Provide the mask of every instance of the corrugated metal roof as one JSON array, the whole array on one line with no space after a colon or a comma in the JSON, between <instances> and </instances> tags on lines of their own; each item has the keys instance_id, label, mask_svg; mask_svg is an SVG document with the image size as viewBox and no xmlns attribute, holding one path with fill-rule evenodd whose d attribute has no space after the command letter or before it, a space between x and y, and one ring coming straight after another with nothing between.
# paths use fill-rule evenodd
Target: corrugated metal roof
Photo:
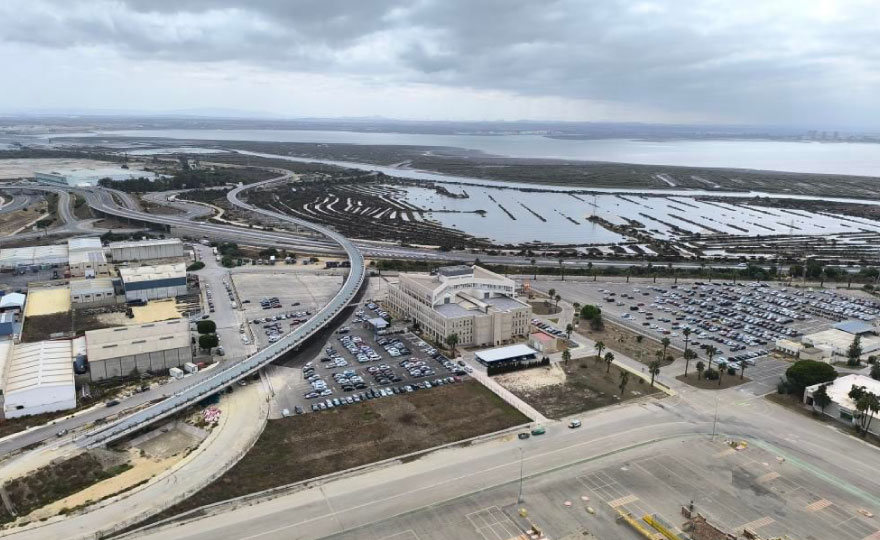
<instances>
[{"instance_id":1,"label":"corrugated metal roof","mask_svg":"<svg viewBox=\"0 0 880 540\"><path fill-rule=\"evenodd\" d=\"M834 325L834 328L852 334L861 334L871 332L875 332L876 330L872 325L858 320L847 320Z\"/></svg>"},{"instance_id":2,"label":"corrugated metal roof","mask_svg":"<svg viewBox=\"0 0 880 540\"><path fill-rule=\"evenodd\" d=\"M125 283L130 283L163 279L186 277L186 267L184 263L174 263L176 264L156 265L149 265L137 267L123 267L119 268L119 273Z\"/></svg>"},{"instance_id":3,"label":"corrugated metal roof","mask_svg":"<svg viewBox=\"0 0 880 540\"><path fill-rule=\"evenodd\" d=\"M6 383L7 371L9 367L9 362L11 358L11 354L13 349L13 341L10 339L0 340L0 388L5 391Z\"/></svg>"},{"instance_id":4,"label":"corrugated metal roof","mask_svg":"<svg viewBox=\"0 0 880 540\"><path fill-rule=\"evenodd\" d=\"M90 362L126 356L179 348L191 346L191 342L188 321L181 319L168 321L88 331L86 332L87 354Z\"/></svg>"},{"instance_id":5,"label":"corrugated metal roof","mask_svg":"<svg viewBox=\"0 0 880 540\"><path fill-rule=\"evenodd\" d=\"M102 244L100 238L93 237L91 238L73 238L68 240L68 248L71 253L75 251L87 251L102 250Z\"/></svg>"},{"instance_id":6,"label":"corrugated metal roof","mask_svg":"<svg viewBox=\"0 0 880 540\"><path fill-rule=\"evenodd\" d=\"M70 341L44 341L33 343L15 345L12 352L12 357L8 367L5 385L5 393L9 395L19 391L30 390L38 387L74 385L74 379Z\"/></svg>"},{"instance_id":7,"label":"corrugated metal roof","mask_svg":"<svg viewBox=\"0 0 880 540\"><path fill-rule=\"evenodd\" d=\"M102 249L92 250L71 251L69 255L69 264L71 265L92 263L95 264L101 264L106 263L106 257Z\"/></svg>"},{"instance_id":8,"label":"corrugated metal roof","mask_svg":"<svg viewBox=\"0 0 880 540\"><path fill-rule=\"evenodd\" d=\"M181 240L176 238L168 238L166 239L143 240L137 241L129 241L111 242L108 247L112 249L129 248L142 247L146 246L167 245L182 244Z\"/></svg>"},{"instance_id":9,"label":"corrugated metal roof","mask_svg":"<svg viewBox=\"0 0 880 540\"><path fill-rule=\"evenodd\" d=\"M6 309L16 307L20 308L24 306L26 299L26 295L19 293L11 293L3 296L0 300L0 309Z\"/></svg>"},{"instance_id":10,"label":"corrugated metal roof","mask_svg":"<svg viewBox=\"0 0 880 540\"><path fill-rule=\"evenodd\" d=\"M0 266L8 267L13 266L22 266L40 264L58 264L66 262L68 258L68 247L66 244L63 245L35 246L0 249Z\"/></svg>"}]
</instances>

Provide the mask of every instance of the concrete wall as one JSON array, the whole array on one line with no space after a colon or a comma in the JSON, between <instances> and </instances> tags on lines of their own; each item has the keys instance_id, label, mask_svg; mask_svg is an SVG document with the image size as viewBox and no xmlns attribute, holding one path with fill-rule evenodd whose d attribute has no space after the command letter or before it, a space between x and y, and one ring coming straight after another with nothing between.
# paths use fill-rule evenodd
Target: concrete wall
<instances>
[{"instance_id":1,"label":"concrete wall","mask_svg":"<svg viewBox=\"0 0 880 540\"><path fill-rule=\"evenodd\" d=\"M148 371L167 374L167 370L173 367L181 367L192 360L192 347L182 347L176 349L172 349L144 354L119 357L94 362L90 361L90 374L91 380L96 381L114 377L127 376L135 369L140 373Z\"/></svg>"},{"instance_id":2,"label":"concrete wall","mask_svg":"<svg viewBox=\"0 0 880 540\"><path fill-rule=\"evenodd\" d=\"M109 251L112 260L116 262L127 261L174 258L183 256L183 247L181 242L176 244L148 245L132 247L115 247L111 245Z\"/></svg>"}]
</instances>

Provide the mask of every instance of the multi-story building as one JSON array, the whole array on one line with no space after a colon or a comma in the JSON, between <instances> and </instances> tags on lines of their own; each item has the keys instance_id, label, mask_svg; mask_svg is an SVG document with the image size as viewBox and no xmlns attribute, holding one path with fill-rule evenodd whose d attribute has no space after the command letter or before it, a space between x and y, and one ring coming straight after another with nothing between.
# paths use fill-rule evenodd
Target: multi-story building
<instances>
[{"instance_id":1,"label":"multi-story building","mask_svg":"<svg viewBox=\"0 0 880 540\"><path fill-rule=\"evenodd\" d=\"M412 320L428 337L445 344L448 335L457 334L460 346L493 346L508 343L518 337L525 337L528 333L531 315L531 307L515 298L515 281L477 266L453 266L440 268L432 275L410 273L400 274L398 282L389 286L388 301L390 310L398 317Z\"/></svg>"}]
</instances>

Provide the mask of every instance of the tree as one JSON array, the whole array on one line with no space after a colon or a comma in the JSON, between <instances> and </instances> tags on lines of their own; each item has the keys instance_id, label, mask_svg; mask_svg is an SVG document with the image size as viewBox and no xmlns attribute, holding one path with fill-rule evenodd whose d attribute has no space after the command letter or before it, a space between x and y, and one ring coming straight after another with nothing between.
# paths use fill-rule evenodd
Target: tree
<instances>
[{"instance_id":1,"label":"tree","mask_svg":"<svg viewBox=\"0 0 880 540\"><path fill-rule=\"evenodd\" d=\"M723 373L727 366L726 362L720 362L718 365L718 386L720 387L722 383L723 375Z\"/></svg>"},{"instance_id":2,"label":"tree","mask_svg":"<svg viewBox=\"0 0 880 540\"><path fill-rule=\"evenodd\" d=\"M628 383L629 377L629 372L625 370L620 370L619 383L620 399L623 399L625 393L625 389Z\"/></svg>"},{"instance_id":3,"label":"tree","mask_svg":"<svg viewBox=\"0 0 880 540\"><path fill-rule=\"evenodd\" d=\"M686 348L684 352L684 358L686 362L685 372L684 374L686 378L690 360L697 359L697 354L692 350Z\"/></svg>"},{"instance_id":4,"label":"tree","mask_svg":"<svg viewBox=\"0 0 880 540\"><path fill-rule=\"evenodd\" d=\"M601 317L601 309L597 306L588 304L583 306L580 311L580 318L587 320L591 320L597 317Z\"/></svg>"},{"instance_id":5,"label":"tree","mask_svg":"<svg viewBox=\"0 0 880 540\"><path fill-rule=\"evenodd\" d=\"M847 351L847 365L852 366L858 366L860 363L860 358L862 354L862 348L860 344L860 335L856 335L854 338Z\"/></svg>"},{"instance_id":6,"label":"tree","mask_svg":"<svg viewBox=\"0 0 880 540\"><path fill-rule=\"evenodd\" d=\"M446 337L446 343L451 349L453 357L457 356L455 352L455 348L459 341L459 337L455 332Z\"/></svg>"},{"instance_id":7,"label":"tree","mask_svg":"<svg viewBox=\"0 0 880 540\"><path fill-rule=\"evenodd\" d=\"M564 364L567 365L570 359L571 359L571 355L570 351L567 349L562 352L562 359Z\"/></svg>"},{"instance_id":8,"label":"tree","mask_svg":"<svg viewBox=\"0 0 880 540\"><path fill-rule=\"evenodd\" d=\"M665 358L667 349L671 343L670 339L666 337L665 337L661 340L661 344L663 347L662 358Z\"/></svg>"},{"instance_id":9,"label":"tree","mask_svg":"<svg viewBox=\"0 0 880 540\"><path fill-rule=\"evenodd\" d=\"M604 356L604 360L606 365L606 373L610 373L610 368L615 358L614 354L611 352L606 352Z\"/></svg>"},{"instance_id":10,"label":"tree","mask_svg":"<svg viewBox=\"0 0 880 540\"><path fill-rule=\"evenodd\" d=\"M793 391L802 396L805 388L814 385L833 381L837 376L836 370L829 364L822 362L810 360L801 360L796 362L785 371L786 377Z\"/></svg>"},{"instance_id":11,"label":"tree","mask_svg":"<svg viewBox=\"0 0 880 540\"><path fill-rule=\"evenodd\" d=\"M216 323L211 320L201 320L197 322L197 330L199 334L212 334L216 332Z\"/></svg>"},{"instance_id":12,"label":"tree","mask_svg":"<svg viewBox=\"0 0 880 540\"><path fill-rule=\"evenodd\" d=\"M714 356L718 351L716 347L710 345L706 348L706 352L708 359L708 368L710 368L711 370L712 364L712 360Z\"/></svg>"},{"instance_id":13,"label":"tree","mask_svg":"<svg viewBox=\"0 0 880 540\"><path fill-rule=\"evenodd\" d=\"M871 368L870 372L870 376L874 379L876 380L880 380L880 363L875 363Z\"/></svg>"},{"instance_id":14,"label":"tree","mask_svg":"<svg viewBox=\"0 0 880 540\"><path fill-rule=\"evenodd\" d=\"M197 271L205 267L205 263L201 261L196 261L187 266L186 270L189 271Z\"/></svg>"},{"instance_id":15,"label":"tree","mask_svg":"<svg viewBox=\"0 0 880 540\"><path fill-rule=\"evenodd\" d=\"M199 336L199 340L198 341L200 349L208 351L210 353L211 349L219 345L219 340L216 334L204 334Z\"/></svg>"},{"instance_id":16,"label":"tree","mask_svg":"<svg viewBox=\"0 0 880 540\"><path fill-rule=\"evenodd\" d=\"M856 401L856 408L859 413L859 431L866 434L869 430L871 422L874 416L880 409L880 399L877 395L870 392L865 391L863 386L860 397Z\"/></svg>"},{"instance_id":17,"label":"tree","mask_svg":"<svg viewBox=\"0 0 880 540\"><path fill-rule=\"evenodd\" d=\"M536 281L537 279L537 273L536 258L531 258L530 262L533 268L533 280Z\"/></svg>"},{"instance_id":18,"label":"tree","mask_svg":"<svg viewBox=\"0 0 880 540\"><path fill-rule=\"evenodd\" d=\"M603 351L606 347L604 343L600 340L601 341L596 341L594 345L594 348L597 352L597 357L601 357Z\"/></svg>"},{"instance_id":19,"label":"tree","mask_svg":"<svg viewBox=\"0 0 880 540\"><path fill-rule=\"evenodd\" d=\"M741 361L740 362L740 380L744 379L744 371L746 368L747 363L743 360Z\"/></svg>"},{"instance_id":20,"label":"tree","mask_svg":"<svg viewBox=\"0 0 880 540\"><path fill-rule=\"evenodd\" d=\"M556 291L555 288L550 288L548 291L548 299L552 299L556 295Z\"/></svg>"},{"instance_id":21,"label":"tree","mask_svg":"<svg viewBox=\"0 0 880 540\"><path fill-rule=\"evenodd\" d=\"M574 328L572 324L570 323L566 325L566 334L568 339L570 339L572 333Z\"/></svg>"},{"instance_id":22,"label":"tree","mask_svg":"<svg viewBox=\"0 0 880 540\"><path fill-rule=\"evenodd\" d=\"M705 363L702 361L698 361L695 367L698 372L698 380L702 378L702 374L703 372L706 367Z\"/></svg>"},{"instance_id":23,"label":"tree","mask_svg":"<svg viewBox=\"0 0 880 540\"><path fill-rule=\"evenodd\" d=\"M659 374L661 367L661 363L658 359L649 364L649 372L651 375L651 379L650 383L652 388L653 388L656 375Z\"/></svg>"},{"instance_id":24,"label":"tree","mask_svg":"<svg viewBox=\"0 0 880 540\"><path fill-rule=\"evenodd\" d=\"M823 414L825 409L831 402L831 399L827 392L828 384L823 384L813 392L813 400L814 406L819 406Z\"/></svg>"},{"instance_id":25,"label":"tree","mask_svg":"<svg viewBox=\"0 0 880 540\"><path fill-rule=\"evenodd\" d=\"M579 318L580 314L581 304L578 302L573 302L572 304L575 318Z\"/></svg>"},{"instance_id":26,"label":"tree","mask_svg":"<svg viewBox=\"0 0 880 540\"><path fill-rule=\"evenodd\" d=\"M561 299L561 295L557 294L554 297L555 303L555 307L558 308L558 304Z\"/></svg>"},{"instance_id":27,"label":"tree","mask_svg":"<svg viewBox=\"0 0 880 540\"><path fill-rule=\"evenodd\" d=\"M643 342L644 336L640 334L636 336L636 339L637 343L641 344Z\"/></svg>"},{"instance_id":28,"label":"tree","mask_svg":"<svg viewBox=\"0 0 880 540\"><path fill-rule=\"evenodd\" d=\"M689 344L689 337L691 334L691 330L690 328L687 328L683 329L682 334L684 338L685 346L685 353L687 353Z\"/></svg>"}]
</instances>

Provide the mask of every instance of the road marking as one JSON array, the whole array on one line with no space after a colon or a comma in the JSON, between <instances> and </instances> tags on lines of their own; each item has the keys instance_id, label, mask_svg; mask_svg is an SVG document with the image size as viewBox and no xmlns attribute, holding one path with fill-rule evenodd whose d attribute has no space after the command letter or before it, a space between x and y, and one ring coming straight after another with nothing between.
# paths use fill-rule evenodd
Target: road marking
<instances>
[{"instance_id":1,"label":"road marking","mask_svg":"<svg viewBox=\"0 0 880 540\"><path fill-rule=\"evenodd\" d=\"M723 457L736 453L736 450L733 448L729 448L727 449L722 451L715 454L715 458Z\"/></svg>"},{"instance_id":2,"label":"road marking","mask_svg":"<svg viewBox=\"0 0 880 540\"><path fill-rule=\"evenodd\" d=\"M764 517L746 524L736 528L736 530L742 530L747 529L755 531L759 528L766 526L775 522L774 518L767 516Z\"/></svg>"},{"instance_id":3,"label":"road marking","mask_svg":"<svg viewBox=\"0 0 880 540\"><path fill-rule=\"evenodd\" d=\"M877 530L872 534L864 538L863 540L880 540L880 530Z\"/></svg>"},{"instance_id":4,"label":"road marking","mask_svg":"<svg viewBox=\"0 0 880 540\"><path fill-rule=\"evenodd\" d=\"M810 512L814 512L819 511L829 506L833 503L826 499L821 499L819 500L807 505L805 509Z\"/></svg>"},{"instance_id":5,"label":"road marking","mask_svg":"<svg viewBox=\"0 0 880 540\"><path fill-rule=\"evenodd\" d=\"M414 532L415 531L411 529L404 531L379 539L382 540L420 540L420 537Z\"/></svg>"},{"instance_id":6,"label":"road marking","mask_svg":"<svg viewBox=\"0 0 880 540\"><path fill-rule=\"evenodd\" d=\"M638 496L631 494L626 496L613 500L608 503L612 508L616 508L639 500Z\"/></svg>"},{"instance_id":7,"label":"road marking","mask_svg":"<svg viewBox=\"0 0 880 540\"><path fill-rule=\"evenodd\" d=\"M781 476L778 472L772 471L767 473L756 478L754 482L761 483L765 483L771 481L780 477Z\"/></svg>"},{"instance_id":8,"label":"road marking","mask_svg":"<svg viewBox=\"0 0 880 540\"><path fill-rule=\"evenodd\" d=\"M474 512L470 513L465 516L471 523L479 534L486 540L508 540L521 537L516 527L504 513L497 506L493 506ZM484 524L479 526L477 518Z\"/></svg>"}]
</instances>

